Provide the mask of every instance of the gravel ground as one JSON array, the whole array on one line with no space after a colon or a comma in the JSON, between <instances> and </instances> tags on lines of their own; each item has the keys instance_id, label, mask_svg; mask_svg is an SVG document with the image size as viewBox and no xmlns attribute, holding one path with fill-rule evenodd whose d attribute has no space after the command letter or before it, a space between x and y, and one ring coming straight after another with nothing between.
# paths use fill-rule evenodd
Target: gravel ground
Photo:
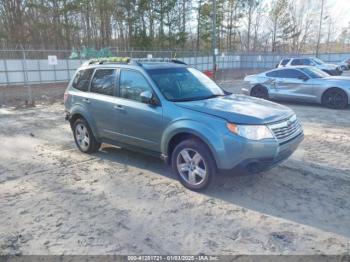
<instances>
[{"instance_id":1,"label":"gravel ground","mask_svg":"<svg viewBox=\"0 0 350 262\"><path fill-rule=\"evenodd\" d=\"M219 177L212 188L202 193L194 193L182 187L171 173L169 168L159 160L115 147L105 146L98 153L91 155L82 154L76 148L68 123L64 121L63 104L55 103L51 105L40 105L34 108L16 110L9 108L0 108L0 254L209 254L350 254L350 110L335 111L312 105L288 104L297 114L304 128L305 139L298 149L289 159L270 171L255 175L239 175ZM223 83L228 90L237 91L241 81Z\"/></svg>"}]
</instances>

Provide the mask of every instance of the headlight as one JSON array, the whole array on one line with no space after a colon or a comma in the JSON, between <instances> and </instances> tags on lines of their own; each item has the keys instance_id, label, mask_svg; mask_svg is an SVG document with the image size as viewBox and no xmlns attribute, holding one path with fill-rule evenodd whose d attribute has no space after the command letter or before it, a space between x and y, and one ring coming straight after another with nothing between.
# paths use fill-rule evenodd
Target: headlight
<instances>
[{"instance_id":1,"label":"headlight","mask_svg":"<svg viewBox=\"0 0 350 262\"><path fill-rule=\"evenodd\" d=\"M269 138L273 138L273 135L268 127L264 125L238 125L231 123L227 123L227 128L233 133L242 137L253 140L260 140Z\"/></svg>"}]
</instances>

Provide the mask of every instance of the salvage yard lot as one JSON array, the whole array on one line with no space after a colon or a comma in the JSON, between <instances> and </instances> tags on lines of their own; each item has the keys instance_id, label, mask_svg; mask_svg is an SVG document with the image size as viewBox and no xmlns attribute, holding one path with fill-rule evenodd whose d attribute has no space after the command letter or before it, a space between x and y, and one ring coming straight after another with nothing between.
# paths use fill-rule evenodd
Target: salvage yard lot
<instances>
[{"instance_id":1,"label":"salvage yard lot","mask_svg":"<svg viewBox=\"0 0 350 262\"><path fill-rule=\"evenodd\" d=\"M181 186L167 166L160 160L106 145L98 153L91 155L82 154L76 148L69 125L64 119L63 104L56 103L51 105L43 105L30 109L0 109L0 254L201 254L350 254L350 110L335 111L315 105L284 103L297 113L305 132L305 139L291 158L269 171L254 175L219 176L213 187L201 193L192 192ZM237 92L238 81L231 84L225 83L226 88Z\"/></svg>"}]
</instances>

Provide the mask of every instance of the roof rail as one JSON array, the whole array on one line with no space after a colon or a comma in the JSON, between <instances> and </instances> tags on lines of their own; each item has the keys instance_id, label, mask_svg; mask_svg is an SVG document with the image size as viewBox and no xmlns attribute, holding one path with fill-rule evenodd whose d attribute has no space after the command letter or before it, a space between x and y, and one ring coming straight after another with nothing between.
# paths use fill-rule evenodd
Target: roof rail
<instances>
[{"instance_id":1,"label":"roof rail","mask_svg":"<svg viewBox=\"0 0 350 262\"><path fill-rule=\"evenodd\" d=\"M186 63L182 61L177 59L165 58L134 58L132 59L128 57L102 57L104 58L99 58L91 59L84 63L84 65L103 64L136 64L140 66L142 66L143 61L144 62L164 62L180 64L186 65Z\"/></svg>"},{"instance_id":2,"label":"roof rail","mask_svg":"<svg viewBox=\"0 0 350 262\"><path fill-rule=\"evenodd\" d=\"M100 58L92 59L86 62L88 65L95 64L101 64L112 63L127 64L131 61L129 57L106 57L104 58Z\"/></svg>"},{"instance_id":3,"label":"roof rail","mask_svg":"<svg viewBox=\"0 0 350 262\"><path fill-rule=\"evenodd\" d=\"M188 65L186 63L180 60L176 59L171 59L171 62L179 64Z\"/></svg>"},{"instance_id":4,"label":"roof rail","mask_svg":"<svg viewBox=\"0 0 350 262\"><path fill-rule=\"evenodd\" d=\"M133 58L134 61L139 63L146 62L163 62L174 63L186 65L186 63L182 61L177 59L167 58Z\"/></svg>"}]
</instances>

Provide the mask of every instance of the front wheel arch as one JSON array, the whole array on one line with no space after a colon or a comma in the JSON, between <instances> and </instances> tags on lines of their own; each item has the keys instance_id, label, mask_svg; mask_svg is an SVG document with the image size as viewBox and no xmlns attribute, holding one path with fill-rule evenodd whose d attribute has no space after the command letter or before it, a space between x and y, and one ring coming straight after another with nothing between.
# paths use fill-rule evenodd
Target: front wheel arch
<instances>
[{"instance_id":1,"label":"front wheel arch","mask_svg":"<svg viewBox=\"0 0 350 262\"><path fill-rule=\"evenodd\" d=\"M168 158L167 159L167 163L170 164L171 162L172 154L177 145L186 140L190 140L189 139L200 141L207 149L210 153L210 156L213 160L215 164L215 167L217 167L217 164L216 159L211 148L206 141L205 141L200 137L192 133L188 132L181 132L176 134L169 140L167 148L167 154Z\"/></svg>"}]
</instances>

